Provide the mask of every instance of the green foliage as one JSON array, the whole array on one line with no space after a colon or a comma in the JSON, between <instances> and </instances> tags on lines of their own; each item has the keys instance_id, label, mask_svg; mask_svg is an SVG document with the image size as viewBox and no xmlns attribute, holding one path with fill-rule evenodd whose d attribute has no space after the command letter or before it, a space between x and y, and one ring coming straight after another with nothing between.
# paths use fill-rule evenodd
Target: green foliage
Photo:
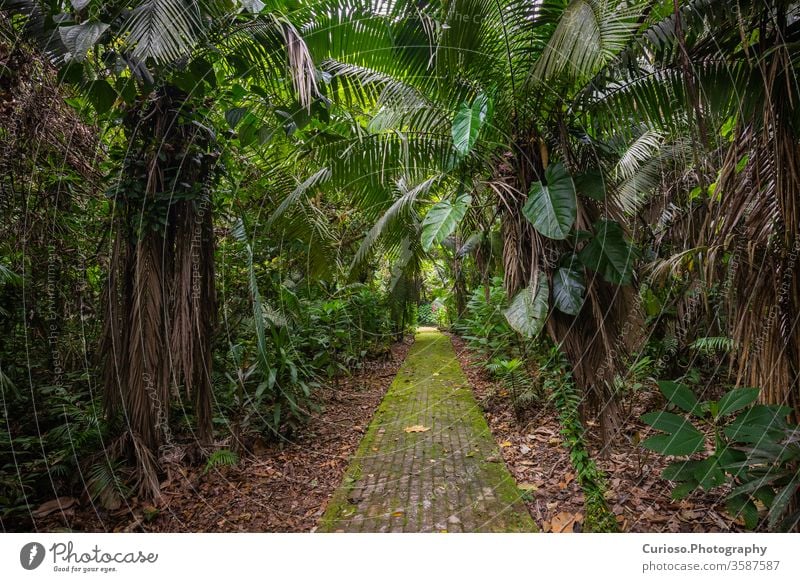
<instances>
[{"instance_id":1,"label":"green foliage","mask_svg":"<svg viewBox=\"0 0 800 582\"><path fill-rule=\"evenodd\" d=\"M431 304L426 303L418 306L417 313L417 321L419 325L428 326L437 324L437 321L434 315Z\"/></svg>"},{"instance_id":2,"label":"green foliage","mask_svg":"<svg viewBox=\"0 0 800 582\"><path fill-rule=\"evenodd\" d=\"M594 225L594 234L578 256L583 265L599 274L610 283L621 285L628 285L632 283L634 268L634 262L638 255L637 251L625 239L622 229L618 223L611 221L601 220Z\"/></svg>"},{"instance_id":3,"label":"green foliage","mask_svg":"<svg viewBox=\"0 0 800 582\"><path fill-rule=\"evenodd\" d=\"M531 186L528 200L522 210L523 215L531 222L539 233L551 239L562 240L567 237L576 219L577 207L575 184L562 163L549 165L545 172L545 183L535 181Z\"/></svg>"},{"instance_id":4,"label":"green foliage","mask_svg":"<svg viewBox=\"0 0 800 582\"><path fill-rule=\"evenodd\" d=\"M688 386L674 382L658 382L668 402L681 410L680 414L664 411L647 413L641 417L643 421L663 433L649 438L642 443L644 447L664 455L684 458L671 464L664 469L661 477L677 483L672 492L673 498L682 499L699 487L707 491L730 483L731 489L727 496L727 508L733 517L741 517L748 528L755 529L762 520L770 530L789 530L795 527L800 519L800 512L791 505L800 490L800 475L797 468L800 461L800 441L797 426L787 423L788 408L774 405L754 405L760 390L753 388L734 388L717 400L699 401ZM703 430L696 429L691 420L701 423ZM765 516L758 507L765 507Z\"/></svg>"},{"instance_id":5,"label":"green foliage","mask_svg":"<svg viewBox=\"0 0 800 582\"><path fill-rule=\"evenodd\" d=\"M504 313L507 320L511 327L527 339L531 339L537 336L544 326L549 310L549 285L546 278L540 274L536 287L532 284L518 292Z\"/></svg>"},{"instance_id":6,"label":"green foliage","mask_svg":"<svg viewBox=\"0 0 800 582\"><path fill-rule=\"evenodd\" d=\"M489 100L485 94L479 94L471 104L462 103L454 117L452 125L452 133L453 143L458 153L462 156L466 156L476 143L481 127L486 119L490 104Z\"/></svg>"},{"instance_id":7,"label":"green foliage","mask_svg":"<svg viewBox=\"0 0 800 582\"><path fill-rule=\"evenodd\" d=\"M436 244L442 243L446 237L452 234L464 217L471 202L471 195L462 195L452 202L446 201L439 202L428 211L422 223L421 244L423 249L427 251Z\"/></svg>"},{"instance_id":8,"label":"green foliage","mask_svg":"<svg viewBox=\"0 0 800 582\"><path fill-rule=\"evenodd\" d=\"M510 356L516 344L516 335L503 314L506 298L501 279L494 277L488 290L483 286L477 287L472 293L467 303L465 315L455 323L454 328L467 341L469 346L480 353L488 361L495 357L501 357Z\"/></svg>"},{"instance_id":9,"label":"green foliage","mask_svg":"<svg viewBox=\"0 0 800 582\"><path fill-rule=\"evenodd\" d=\"M618 532L618 525L615 517L606 504L605 495L607 488L605 475L599 470L588 452L584 438L585 430L580 420L579 408L581 397L572 380L569 368L557 348L553 348L547 360L541 368L540 373L545 377L545 390L550 393L559 415L561 431L565 446L569 449L571 462L576 474L577 480L584 492L586 513L585 532Z\"/></svg>"},{"instance_id":10,"label":"green foliage","mask_svg":"<svg viewBox=\"0 0 800 582\"><path fill-rule=\"evenodd\" d=\"M543 395L540 384L534 382L525 368L524 363L520 358L507 359L495 358L486 365L486 369L494 376L500 380L510 395L515 415L520 420L524 410L532 405L543 401Z\"/></svg>"},{"instance_id":11,"label":"green foliage","mask_svg":"<svg viewBox=\"0 0 800 582\"><path fill-rule=\"evenodd\" d=\"M205 474L214 469L225 466L235 466L239 461L239 457L235 452L228 449L217 449L208 456L204 470L204 474Z\"/></svg>"}]
</instances>

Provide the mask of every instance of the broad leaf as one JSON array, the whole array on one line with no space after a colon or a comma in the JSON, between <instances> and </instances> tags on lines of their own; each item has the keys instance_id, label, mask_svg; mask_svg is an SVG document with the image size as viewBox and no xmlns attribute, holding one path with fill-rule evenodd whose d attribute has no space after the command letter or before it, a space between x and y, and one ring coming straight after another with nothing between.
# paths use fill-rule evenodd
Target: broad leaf
<instances>
[{"instance_id":1,"label":"broad leaf","mask_svg":"<svg viewBox=\"0 0 800 582\"><path fill-rule=\"evenodd\" d=\"M82 24L62 27L59 28L59 34L63 43L69 52L68 60L80 62L84 60L88 52L102 35L109 28L108 24L97 22L87 22Z\"/></svg>"},{"instance_id":2,"label":"broad leaf","mask_svg":"<svg viewBox=\"0 0 800 582\"><path fill-rule=\"evenodd\" d=\"M471 195L461 195L454 202L443 201L436 204L428 211L422 223L421 243L424 250L428 251L435 244L439 244L454 231L465 215L471 200Z\"/></svg>"},{"instance_id":3,"label":"broad leaf","mask_svg":"<svg viewBox=\"0 0 800 582\"><path fill-rule=\"evenodd\" d=\"M579 254L580 261L588 268L602 275L605 280L613 284L622 285L632 284L633 264L637 254L635 250L625 239L622 229L616 222L602 220L595 224L595 233L593 237Z\"/></svg>"},{"instance_id":4,"label":"broad leaf","mask_svg":"<svg viewBox=\"0 0 800 582\"><path fill-rule=\"evenodd\" d=\"M661 476L663 479L678 482L690 480L694 481L694 473L701 461L693 461L678 461L670 464L662 471Z\"/></svg>"},{"instance_id":5,"label":"broad leaf","mask_svg":"<svg viewBox=\"0 0 800 582\"><path fill-rule=\"evenodd\" d=\"M726 509L731 516L735 519L741 518L745 521L745 526L749 529L753 529L757 526L759 517L758 509L751 499L745 495L738 495L728 499L726 503Z\"/></svg>"},{"instance_id":6,"label":"broad leaf","mask_svg":"<svg viewBox=\"0 0 800 582\"><path fill-rule=\"evenodd\" d=\"M703 450L705 443L705 436L691 425L686 424L673 434L665 434L653 436L645 440L642 444L643 447L663 455L679 456L690 455Z\"/></svg>"},{"instance_id":7,"label":"broad leaf","mask_svg":"<svg viewBox=\"0 0 800 582\"><path fill-rule=\"evenodd\" d=\"M264 7L266 5L260 0L240 0L240 4L249 12L255 14L259 13Z\"/></svg>"},{"instance_id":8,"label":"broad leaf","mask_svg":"<svg viewBox=\"0 0 800 582\"><path fill-rule=\"evenodd\" d=\"M530 339L537 335L544 325L548 313L549 297L549 287L546 277L540 273L538 280L538 285L535 289L533 285L523 289L515 296L510 305L504 312L505 317L513 329L525 337Z\"/></svg>"},{"instance_id":9,"label":"broad leaf","mask_svg":"<svg viewBox=\"0 0 800 582\"><path fill-rule=\"evenodd\" d=\"M662 393L669 402L688 412L695 412L698 406L698 402L696 397L692 391L685 385L670 381L659 381L658 384Z\"/></svg>"},{"instance_id":10,"label":"broad leaf","mask_svg":"<svg viewBox=\"0 0 800 582\"><path fill-rule=\"evenodd\" d=\"M695 428L685 417L667 412L650 412L641 416L641 420L654 428L669 433L675 433L685 426Z\"/></svg>"},{"instance_id":11,"label":"broad leaf","mask_svg":"<svg viewBox=\"0 0 800 582\"><path fill-rule=\"evenodd\" d=\"M234 107L234 108L227 110L224 115L227 122L231 129L235 129L237 126L247 114L249 112L248 108L244 107Z\"/></svg>"},{"instance_id":12,"label":"broad leaf","mask_svg":"<svg viewBox=\"0 0 800 582\"><path fill-rule=\"evenodd\" d=\"M546 185L537 181L531 185L528 199L522 210L523 215L530 221L539 233L551 239L562 240L566 238L576 218L577 208L575 186L571 177L562 163L549 165L545 173Z\"/></svg>"},{"instance_id":13,"label":"broad leaf","mask_svg":"<svg viewBox=\"0 0 800 582\"><path fill-rule=\"evenodd\" d=\"M584 302L585 285L582 274L576 270L562 267L557 270L553 277L553 290L554 306L565 314L577 316Z\"/></svg>"},{"instance_id":14,"label":"broad leaf","mask_svg":"<svg viewBox=\"0 0 800 582\"><path fill-rule=\"evenodd\" d=\"M723 432L729 439L744 443L761 443L764 439L776 442L784 436L787 425L785 417L791 410L787 407L757 405L738 415L730 424L725 427Z\"/></svg>"},{"instance_id":15,"label":"broad leaf","mask_svg":"<svg viewBox=\"0 0 800 582\"><path fill-rule=\"evenodd\" d=\"M770 529L774 530L778 524L785 515L791 501L795 498L800 487L800 472L792 478L790 482L777 493L769 510L768 517L768 522Z\"/></svg>"},{"instance_id":16,"label":"broad leaf","mask_svg":"<svg viewBox=\"0 0 800 582\"><path fill-rule=\"evenodd\" d=\"M681 483L674 488L671 493L672 500L680 500L685 498L697 488L699 484L695 479L691 479L687 481L682 483Z\"/></svg>"},{"instance_id":17,"label":"broad leaf","mask_svg":"<svg viewBox=\"0 0 800 582\"><path fill-rule=\"evenodd\" d=\"M751 404L758 398L759 388L738 388L730 391L720 398L718 402L717 418L721 417L741 409Z\"/></svg>"},{"instance_id":18,"label":"broad leaf","mask_svg":"<svg viewBox=\"0 0 800 582\"><path fill-rule=\"evenodd\" d=\"M604 200L606 195L605 185L603 177L599 170L591 170L574 177L575 188L578 194L600 201Z\"/></svg>"},{"instance_id":19,"label":"broad leaf","mask_svg":"<svg viewBox=\"0 0 800 582\"><path fill-rule=\"evenodd\" d=\"M70 0L70 3L74 9L74 10L79 11L86 7L90 2L92 0Z\"/></svg>"},{"instance_id":20,"label":"broad leaf","mask_svg":"<svg viewBox=\"0 0 800 582\"><path fill-rule=\"evenodd\" d=\"M464 103L460 106L454 117L452 125L452 135L455 148L461 156L466 156L472 148L477 140L482 125L486 117L488 106L488 99L486 95L481 93L474 100L471 105Z\"/></svg>"},{"instance_id":21,"label":"broad leaf","mask_svg":"<svg viewBox=\"0 0 800 582\"><path fill-rule=\"evenodd\" d=\"M88 97L98 114L103 114L110 110L117 98L116 92L106 80L96 80L91 83L88 93Z\"/></svg>"},{"instance_id":22,"label":"broad leaf","mask_svg":"<svg viewBox=\"0 0 800 582\"><path fill-rule=\"evenodd\" d=\"M721 485L725 483L727 479L719 464L716 456L711 456L698 463L693 475L703 489L708 490Z\"/></svg>"},{"instance_id":23,"label":"broad leaf","mask_svg":"<svg viewBox=\"0 0 800 582\"><path fill-rule=\"evenodd\" d=\"M457 257L462 257L472 252L480 245L483 240L484 234L483 232L476 232L471 235L461 246L458 250L456 254Z\"/></svg>"}]
</instances>

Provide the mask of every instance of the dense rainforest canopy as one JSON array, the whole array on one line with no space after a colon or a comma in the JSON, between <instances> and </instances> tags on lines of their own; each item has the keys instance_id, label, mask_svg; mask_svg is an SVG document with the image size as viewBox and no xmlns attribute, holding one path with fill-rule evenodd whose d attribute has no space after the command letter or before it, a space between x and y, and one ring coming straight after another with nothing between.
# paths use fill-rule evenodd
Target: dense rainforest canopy
<instances>
[{"instance_id":1,"label":"dense rainforest canopy","mask_svg":"<svg viewBox=\"0 0 800 582\"><path fill-rule=\"evenodd\" d=\"M52 498L83 495L105 510L115 510L133 498L158 504L167 463L209 468L239 462L257 443L290 443L320 409L318 391L366 370L417 325L436 325L463 337L490 377L504 387L519 424L542 412L558 419L595 530L615 530L603 476L592 459L620 446L672 457L663 474L676 498L719 490L730 515L746 528L789 530L797 527L800 449L796 423L800 407L800 281L796 270L800 240L800 3L780 0L262 0L0 0L0 391L0 519L5 530L31 527L33 509Z\"/></svg>"}]
</instances>

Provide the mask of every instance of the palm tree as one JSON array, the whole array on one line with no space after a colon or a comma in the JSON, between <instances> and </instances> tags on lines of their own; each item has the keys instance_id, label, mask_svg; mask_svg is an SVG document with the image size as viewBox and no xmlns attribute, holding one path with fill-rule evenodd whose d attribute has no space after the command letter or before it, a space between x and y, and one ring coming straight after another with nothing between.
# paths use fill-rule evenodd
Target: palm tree
<instances>
[{"instance_id":1,"label":"palm tree","mask_svg":"<svg viewBox=\"0 0 800 582\"><path fill-rule=\"evenodd\" d=\"M136 2L60 2L41 4L35 0L11 0L0 3L0 9L22 16L21 33L39 44L61 68L62 76L82 89L98 115L121 129L110 154L112 169L108 194L112 202L114 232L105 297L105 327L102 352L105 356L105 405L108 416L123 415L126 429L117 445L135 460L141 493L157 495L159 449L169 437L169 405L181 386L195 413L198 443L205 446L211 438L211 345L216 309L214 271L213 192L219 176L220 149L207 112L208 99L219 90L217 82L237 75L254 83L280 103L293 94L303 107L309 106L315 95L315 72L304 44L291 22L277 12L265 11L262 2L227 3L175 0L144 0Z\"/></svg>"},{"instance_id":2,"label":"palm tree","mask_svg":"<svg viewBox=\"0 0 800 582\"><path fill-rule=\"evenodd\" d=\"M463 242L470 238L469 223L491 230L499 220L503 243L504 282L512 303L508 319L523 335L532 336L545 329L572 360L576 379L603 412L608 435L613 429L614 408L606 387L619 362L618 338L628 310L634 253L622 229L623 214L616 197L607 195L600 173L609 155L598 148L599 142L580 122L580 110L573 107L591 80L634 40L647 7L646 3L604 2L455 1L418 3L401 0L375 5L365 2L331 3L326 9L316 5L300 29L314 59L328 75L326 94L355 121L347 130L310 144L304 167L327 167L332 187L348 191L357 205L376 218L357 259L380 241L406 259L444 241L456 231ZM405 189L392 186L402 179Z\"/></svg>"}]
</instances>

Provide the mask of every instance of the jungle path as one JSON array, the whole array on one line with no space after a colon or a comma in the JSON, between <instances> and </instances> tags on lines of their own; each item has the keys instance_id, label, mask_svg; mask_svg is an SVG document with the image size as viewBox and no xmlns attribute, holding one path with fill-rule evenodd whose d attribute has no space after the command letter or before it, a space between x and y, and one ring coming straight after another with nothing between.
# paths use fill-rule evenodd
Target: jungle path
<instances>
[{"instance_id":1,"label":"jungle path","mask_svg":"<svg viewBox=\"0 0 800 582\"><path fill-rule=\"evenodd\" d=\"M506 467L447 336L432 328L419 328L415 341L374 417L347 470L342 484L332 497L320 522L319 531L378 532L527 532L538 530L520 497L522 493Z\"/></svg>"}]
</instances>

